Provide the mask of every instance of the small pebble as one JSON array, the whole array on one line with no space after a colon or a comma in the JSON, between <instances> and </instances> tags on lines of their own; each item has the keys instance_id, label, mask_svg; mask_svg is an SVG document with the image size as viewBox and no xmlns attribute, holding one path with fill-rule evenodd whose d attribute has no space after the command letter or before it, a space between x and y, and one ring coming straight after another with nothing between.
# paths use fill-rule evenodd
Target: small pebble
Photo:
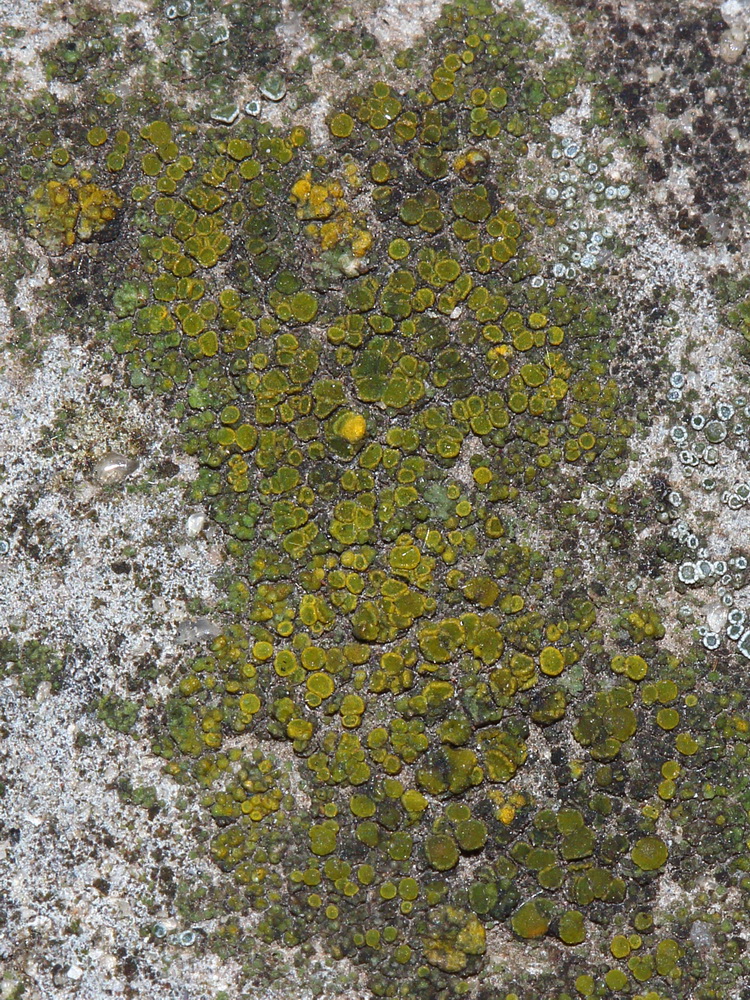
<instances>
[{"instance_id":1,"label":"small pebble","mask_svg":"<svg viewBox=\"0 0 750 1000\"><path fill-rule=\"evenodd\" d=\"M138 462L119 453L113 452L108 452L96 462L93 468L93 478L100 485L105 486L118 484L123 481L137 469Z\"/></svg>"},{"instance_id":2,"label":"small pebble","mask_svg":"<svg viewBox=\"0 0 750 1000\"><path fill-rule=\"evenodd\" d=\"M719 54L721 59L728 65L732 65L738 62L745 50L747 42L747 37L744 31L738 26L733 26L721 36L719 47Z\"/></svg>"},{"instance_id":3,"label":"small pebble","mask_svg":"<svg viewBox=\"0 0 750 1000\"><path fill-rule=\"evenodd\" d=\"M221 627L206 617L202 617L192 620L185 620L179 623L177 630L176 641L178 645L189 645L213 639L220 635L222 631Z\"/></svg>"},{"instance_id":4,"label":"small pebble","mask_svg":"<svg viewBox=\"0 0 750 1000\"><path fill-rule=\"evenodd\" d=\"M186 533L189 538L197 538L204 529L207 523L207 519L205 515L200 513L196 513L189 516L187 520L186 529Z\"/></svg>"}]
</instances>

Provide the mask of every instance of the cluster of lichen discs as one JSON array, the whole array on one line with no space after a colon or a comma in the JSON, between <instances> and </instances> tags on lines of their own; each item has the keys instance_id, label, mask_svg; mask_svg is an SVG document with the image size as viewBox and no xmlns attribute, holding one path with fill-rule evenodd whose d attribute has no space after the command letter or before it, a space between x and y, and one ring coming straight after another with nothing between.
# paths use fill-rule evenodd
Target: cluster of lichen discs
<instances>
[{"instance_id":1,"label":"cluster of lichen discs","mask_svg":"<svg viewBox=\"0 0 750 1000\"><path fill-rule=\"evenodd\" d=\"M122 207L122 199L112 190L99 187L86 178L71 177L67 182L50 180L36 189L27 208L27 214L34 234L50 253L61 253L77 240L90 240L116 218L118 210Z\"/></svg>"},{"instance_id":2,"label":"cluster of lichen discs","mask_svg":"<svg viewBox=\"0 0 750 1000\"><path fill-rule=\"evenodd\" d=\"M570 570L511 538L506 508L518 495L560 489L621 455L629 426L617 416L618 389L584 343L603 320L565 287L530 282L540 264L522 248L555 220L531 202L510 210L492 164L495 149L512 152L522 176L525 129L542 128L575 78L505 90L500 81L502 49L475 32L437 67L430 93L399 98L383 83L330 120L341 150L326 158L309 153L303 130L277 137L258 127L186 155L177 131L161 120L144 127L143 180L132 193L151 222L140 242L150 280L126 282L117 292L112 344L130 358L135 381L167 389L184 384L187 445L205 468L194 490L228 532L241 571L228 600L249 624L233 628L189 667L170 706L168 731L155 748L206 786L204 802L221 827L211 842L212 857L233 876L245 902L263 911L259 934L293 944L307 936L312 922L331 952L369 965L375 994L458 988L456 977L481 969L487 923L503 919L523 939L554 932L571 947L585 938L588 909L623 902L628 868L647 855L625 837L610 845L592 808L539 811L515 780L527 761L529 726L550 727L567 718L566 670L578 664L594 637L594 607L584 599L560 599ZM631 691L603 695L578 721L573 735L595 760L611 760L636 730ZM232 743L243 735L290 742L310 805L301 809L271 752L249 757ZM527 844L521 833L532 819L538 834ZM389 232L380 248L372 245L378 227Z\"/></svg>"},{"instance_id":3,"label":"cluster of lichen discs","mask_svg":"<svg viewBox=\"0 0 750 1000\"><path fill-rule=\"evenodd\" d=\"M488 971L487 930L495 927L521 945L550 935L565 946L565 988L586 997L646 984L663 993L691 973L686 943L653 922L657 881L684 852L672 831L692 815L691 795L709 750L696 713L695 670L658 650L664 630L655 611L626 594L606 611L607 641L595 605L615 574L612 565L596 566L581 529L597 520L611 560L634 532L629 500L609 491L627 459L630 398L609 374L611 302L595 275L575 289L557 281L552 261L561 222L571 231L577 207L536 194L552 118L563 111L580 75L572 65L528 59L533 32L504 15L469 22L451 7L440 26L445 50L425 91L402 94L380 81L330 116L327 153L316 152L302 126L283 134L257 122L200 130L180 114L156 116L127 132L91 128L88 152L108 174L138 175L125 203L139 252L114 294L106 347L124 358L132 386L167 396L200 472L191 492L223 530L232 561L224 605L225 628L204 654L182 665L163 717L152 717L155 750L211 816L210 855L225 875L218 947L243 948L239 912L254 910L256 938L304 948L312 936L331 955L365 967L373 996L459 996ZM98 235L80 221L122 209L119 196L95 185L85 195L68 160L55 156L26 208L31 231L55 250ZM184 905L198 921L216 913L187 891ZM100 705L124 732L135 725L128 712ZM741 728L727 718L721 731L728 742ZM598 586L584 587L583 554ZM564 974L549 973L550 997Z\"/></svg>"}]
</instances>

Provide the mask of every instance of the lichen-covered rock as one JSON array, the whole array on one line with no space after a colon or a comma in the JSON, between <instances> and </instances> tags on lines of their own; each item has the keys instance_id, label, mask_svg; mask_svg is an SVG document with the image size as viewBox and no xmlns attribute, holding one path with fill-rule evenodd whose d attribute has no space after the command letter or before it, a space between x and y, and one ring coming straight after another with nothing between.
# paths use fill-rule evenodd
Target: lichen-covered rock
<instances>
[{"instance_id":1,"label":"lichen-covered rock","mask_svg":"<svg viewBox=\"0 0 750 1000\"><path fill-rule=\"evenodd\" d=\"M218 997L237 994L444 998L478 994L559 1000L575 995L733 996L745 988L748 692L746 477L750 408L744 383L750 320L742 130L748 108L742 4L664 10L647 0L617 11L589 3L393 3L277 2L71 3L35 22L36 4L23 0L4 44L0 213L6 277L0 309L14 391L2 413L0 558L11 632L0 645L0 695L8 700L14 759L3 800L12 877L8 957L43 997L72 984L92 1000L113 990ZM103 833L92 823L91 866L67 849L55 878L29 879L33 837L45 837L44 871L57 864L31 785L55 802L75 760L100 742ZM77 348L75 400L34 389L64 352L60 329ZM98 907L61 893L71 870L93 879ZM111 956L100 956L105 918L114 924ZM83 358L104 375L82 386ZM118 425L125 400L140 419ZM53 581L57 602L36 613ZM47 764L28 776L36 752Z\"/></svg>"}]
</instances>

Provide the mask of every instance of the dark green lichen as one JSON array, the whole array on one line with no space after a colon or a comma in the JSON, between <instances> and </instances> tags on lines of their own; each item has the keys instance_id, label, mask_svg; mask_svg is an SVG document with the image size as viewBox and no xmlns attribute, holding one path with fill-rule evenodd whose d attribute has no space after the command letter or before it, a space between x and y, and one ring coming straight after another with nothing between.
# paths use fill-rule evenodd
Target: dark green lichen
<instances>
[{"instance_id":1,"label":"dark green lichen","mask_svg":"<svg viewBox=\"0 0 750 1000\"><path fill-rule=\"evenodd\" d=\"M24 694L28 697L34 697L42 683L48 683L52 692L59 691L64 679L64 661L62 656L45 644L34 640L29 640L21 643L12 638L0 639L0 678L9 677L16 677Z\"/></svg>"}]
</instances>

